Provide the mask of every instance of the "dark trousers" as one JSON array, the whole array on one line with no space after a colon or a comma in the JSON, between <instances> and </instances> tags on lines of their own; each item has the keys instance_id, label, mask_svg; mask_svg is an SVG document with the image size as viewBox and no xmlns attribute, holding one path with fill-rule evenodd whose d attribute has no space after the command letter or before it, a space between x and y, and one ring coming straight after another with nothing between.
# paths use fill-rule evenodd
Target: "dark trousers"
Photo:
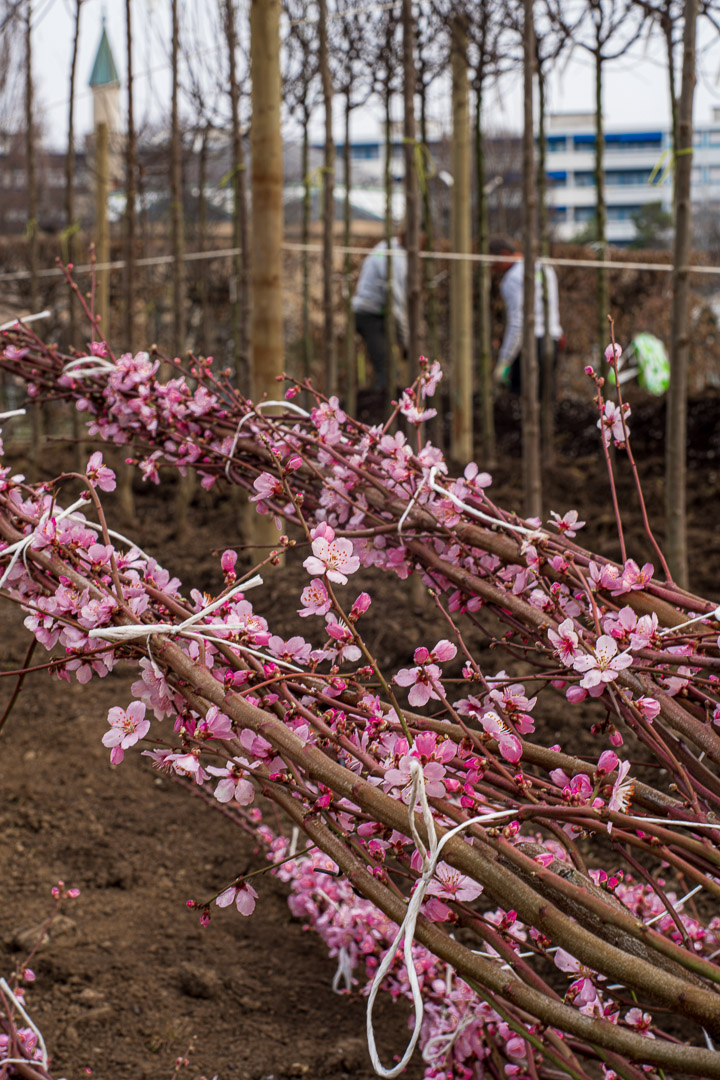
<instances>
[{"instance_id":1,"label":"dark trousers","mask_svg":"<svg viewBox=\"0 0 720 1080\"><path fill-rule=\"evenodd\" d=\"M355 324L357 331L364 341L368 356L373 368L373 381L372 390L377 391L385 390L387 384L388 374L386 331L385 316L361 312L355 312Z\"/></svg>"},{"instance_id":2,"label":"dark trousers","mask_svg":"<svg viewBox=\"0 0 720 1080\"><path fill-rule=\"evenodd\" d=\"M545 355L545 336L536 338L537 346L538 378L538 396L541 401L544 381ZM510 369L510 381L509 386L512 393L520 394L521 386L522 354L518 354ZM557 361L557 342L553 338L552 347L552 367L553 387L554 389L554 377Z\"/></svg>"}]
</instances>

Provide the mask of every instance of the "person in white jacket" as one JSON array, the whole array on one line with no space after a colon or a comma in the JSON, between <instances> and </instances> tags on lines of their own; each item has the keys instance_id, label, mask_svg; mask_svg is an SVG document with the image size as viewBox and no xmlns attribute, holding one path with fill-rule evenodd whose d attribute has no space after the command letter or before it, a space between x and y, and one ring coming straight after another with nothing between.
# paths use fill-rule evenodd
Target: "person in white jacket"
<instances>
[{"instance_id":1,"label":"person in white jacket","mask_svg":"<svg viewBox=\"0 0 720 1080\"><path fill-rule=\"evenodd\" d=\"M510 239L503 237L492 238L489 246L490 254L497 256L492 268L495 274L501 274L500 291L505 310L505 329L494 370L494 380L496 385L509 387L513 392L519 393L521 386L521 356L523 333L523 294L524 262L518 246ZM553 342L553 369L556 362L557 346L563 335L559 317L558 282L554 267L539 264L535 271L535 331L539 369L541 373L544 367L545 325L543 294L543 277L547 285L550 336Z\"/></svg>"},{"instance_id":2,"label":"person in white jacket","mask_svg":"<svg viewBox=\"0 0 720 1080\"><path fill-rule=\"evenodd\" d=\"M392 260L392 302L397 340L402 350L406 349L408 336L407 293L407 253L404 246L404 237L393 238L389 255L385 239L376 245L364 260L352 302L356 328L365 343L369 359L373 368L373 391L386 390L388 375L387 338L386 319L388 308L388 261Z\"/></svg>"}]
</instances>

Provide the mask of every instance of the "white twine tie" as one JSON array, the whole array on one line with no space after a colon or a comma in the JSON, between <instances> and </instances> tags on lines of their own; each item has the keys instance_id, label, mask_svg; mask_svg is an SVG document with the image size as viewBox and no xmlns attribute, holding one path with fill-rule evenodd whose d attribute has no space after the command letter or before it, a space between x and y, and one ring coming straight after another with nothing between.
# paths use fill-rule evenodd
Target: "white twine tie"
<instances>
[{"instance_id":1,"label":"white twine tie","mask_svg":"<svg viewBox=\"0 0 720 1080\"><path fill-rule=\"evenodd\" d=\"M14 328L22 324L36 321L51 316L51 311L47 309L41 312L13 319L10 321L0 325L0 332Z\"/></svg>"},{"instance_id":2,"label":"white twine tie","mask_svg":"<svg viewBox=\"0 0 720 1080\"><path fill-rule=\"evenodd\" d=\"M47 1050L44 1039L41 1032L32 1020L20 1000L13 991L4 978L0 978L0 989L9 995L13 1003L29 1026L37 1036L42 1056L41 1060L43 1069L47 1071L49 1063ZM8 1057L0 1060L0 1068L6 1064L33 1064L32 1059L24 1058L12 1058Z\"/></svg>"},{"instance_id":3,"label":"white twine tie","mask_svg":"<svg viewBox=\"0 0 720 1080\"><path fill-rule=\"evenodd\" d=\"M68 362L63 368L62 375L78 379L88 378L97 375L114 371L117 368L115 363L105 358L96 356L83 356Z\"/></svg>"},{"instance_id":4,"label":"white twine tie","mask_svg":"<svg viewBox=\"0 0 720 1080\"><path fill-rule=\"evenodd\" d=\"M244 592L263 584L263 579L259 574L235 586L212 603L179 624L170 623L138 624L119 626L100 627L89 630L88 637L99 638L113 642L119 642L141 638L146 638L159 633L166 633L200 639L208 636L205 631L239 629L244 628L244 624L214 623L197 626L197 623L229 600L239 592Z\"/></svg>"},{"instance_id":5,"label":"white twine tie","mask_svg":"<svg viewBox=\"0 0 720 1080\"><path fill-rule=\"evenodd\" d=\"M423 771L419 761L413 758L410 763L412 782L408 811L410 829L414 843L422 858L422 874L410 898L406 914L395 938L376 972L370 992L367 1010L367 1029L368 1047L373 1067L378 1075L389 1080L399 1075L409 1062L419 1038L423 1019L423 1001L412 953L412 948L417 918L442 850L449 840L474 824L488 823L516 815L516 810L499 811L472 818L450 829L438 843L434 822L426 796ZM396 952L401 942L415 1010L414 1030L409 1044L400 1062L391 1069L386 1069L380 1062L376 1047L372 1019L372 1011L375 999L385 977L394 961ZM419 800L429 842L427 849L415 827L415 806Z\"/></svg>"},{"instance_id":6,"label":"white twine tie","mask_svg":"<svg viewBox=\"0 0 720 1080\"><path fill-rule=\"evenodd\" d=\"M282 407L288 410L304 417L308 417L310 414L300 406L286 400L279 401L275 400L266 400L256 404L253 410L249 411L246 415L242 417L238 423L230 450L228 456L228 460L225 467L225 474L229 479L229 471L239 439L241 430L244 424L252 417L259 414L261 410L267 407Z\"/></svg>"},{"instance_id":7,"label":"white twine tie","mask_svg":"<svg viewBox=\"0 0 720 1080\"><path fill-rule=\"evenodd\" d=\"M433 466L430 470L428 476L428 483L430 488L437 493L449 499L460 509L481 520L493 525L512 530L524 535L535 536L540 532L545 533L545 529L537 528L532 529L495 518L467 504L452 492L436 483L435 478L438 471L438 466Z\"/></svg>"},{"instance_id":8,"label":"white twine tie","mask_svg":"<svg viewBox=\"0 0 720 1080\"><path fill-rule=\"evenodd\" d=\"M36 528L21 540L0 551L0 558L12 553L11 561L0 579L0 589L4 585L21 554L25 559L25 552L37 534L37 530L50 519L52 513L48 509L43 514ZM52 514L53 519L57 522L69 516L80 507L88 505L87 499L81 498L64 511Z\"/></svg>"}]
</instances>

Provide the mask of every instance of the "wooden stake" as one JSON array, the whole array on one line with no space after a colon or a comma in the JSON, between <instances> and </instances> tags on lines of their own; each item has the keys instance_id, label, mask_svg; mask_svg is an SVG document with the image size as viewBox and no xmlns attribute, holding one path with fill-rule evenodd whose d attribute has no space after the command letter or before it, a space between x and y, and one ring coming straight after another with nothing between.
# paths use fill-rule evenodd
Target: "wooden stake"
<instances>
[{"instance_id":1,"label":"wooden stake","mask_svg":"<svg viewBox=\"0 0 720 1080\"><path fill-rule=\"evenodd\" d=\"M451 456L461 463L469 462L473 456L472 302L472 287L471 264L467 261L459 259L451 263L451 304L452 410ZM456 15L452 28L452 108L453 112L452 167L453 177L451 231L453 252L469 253L471 248L470 138L469 98L467 60L467 29L465 19Z\"/></svg>"}]
</instances>

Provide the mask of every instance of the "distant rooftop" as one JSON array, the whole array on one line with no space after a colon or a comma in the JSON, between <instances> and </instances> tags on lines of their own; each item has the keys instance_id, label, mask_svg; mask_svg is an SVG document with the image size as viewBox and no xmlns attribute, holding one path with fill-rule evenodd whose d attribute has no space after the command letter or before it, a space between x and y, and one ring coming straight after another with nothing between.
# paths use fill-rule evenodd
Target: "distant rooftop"
<instances>
[{"instance_id":1,"label":"distant rooftop","mask_svg":"<svg viewBox=\"0 0 720 1080\"><path fill-rule=\"evenodd\" d=\"M88 84L92 88L119 85L120 82L105 26L104 18L102 32L96 56Z\"/></svg>"}]
</instances>

